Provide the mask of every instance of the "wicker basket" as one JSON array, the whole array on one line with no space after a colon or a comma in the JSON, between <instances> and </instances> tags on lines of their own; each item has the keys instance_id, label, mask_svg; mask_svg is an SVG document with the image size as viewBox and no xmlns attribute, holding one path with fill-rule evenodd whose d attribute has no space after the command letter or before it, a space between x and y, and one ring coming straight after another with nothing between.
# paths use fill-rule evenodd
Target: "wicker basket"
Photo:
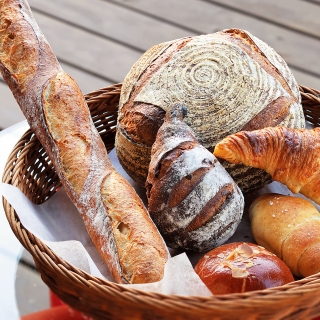
<instances>
[{"instance_id":1,"label":"wicker basket","mask_svg":"<svg viewBox=\"0 0 320 320\"><path fill-rule=\"evenodd\" d=\"M7 201L3 199L4 208L7 218L14 233L22 244L32 255L43 280L57 296L73 307L96 319L231 319L310 319L320 314L320 273L280 287L260 291L211 297L166 295L135 290L90 275L68 263L59 257L29 231L24 228L14 210ZM30 129L23 136L17 144L9 157L4 171L3 182L17 186L33 202L37 204L42 203L52 196L60 186L60 182L41 145ZM119 84L85 95L95 124L109 151L113 148L115 135L116 120L121 84ZM306 120L315 126L319 126L320 120L320 91L314 90L300 86Z\"/></svg>"}]
</instances>

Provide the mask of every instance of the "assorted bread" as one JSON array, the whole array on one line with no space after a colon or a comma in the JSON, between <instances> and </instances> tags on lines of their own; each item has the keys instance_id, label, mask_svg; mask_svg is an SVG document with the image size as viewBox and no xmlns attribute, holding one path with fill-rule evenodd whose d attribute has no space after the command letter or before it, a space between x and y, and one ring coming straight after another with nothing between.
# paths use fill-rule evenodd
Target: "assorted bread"
<instances>
[{"instance_id":1,"label":"assorted bread","mask_svg":"<svg viewBox=\"0 0 320 320\"><path fill-rule=\"evenodd\" d=\"M280 125L295 128L303 128L305 123L298 86L290 70L285 62L275 51L262 41L246 31L238 29L229 29L211 34L183 38L156 45L148 50L134 65L124 80L119 104L118 123L115 146L120 162L129 175L136 181L144 185L148 174L148 169L151 158L151 149L164 118L166 110L175 102L181 102L189 111L184 121L191 127L199 143L211 151L218 142L228 135L244 130L251 130ZM258 189L272 180L265 171L246 167L241 164L233 165L224 161L223 164L244 193Z\"/></svg>"},{"instance_id":2,"label":"assorted bread","mask_svg":"<svg viewBox=\"0 0 320 320\"><path fill-rule=\"evenodd\" d=\"M150 217L143 203L131 185L113 168L104 145L94 125L82 93L73 79L62 70L54 54L32 15L27 1L23 0L0 1L0 69L4 79L11 89L31 128L41 143L49 157L68 195L79 211L87 228L88 232L115 280L120 283L141 283L159 281L164 273L164 267L168 257L168 251L162 238Z\"/></svg>"},{"instance_id":3,"label":"assorted bread","mask_svg":"<svg viewBox=\"0 0 320 320\"><path fill-rule=\"evenodd\" d=\"M213 294L237 293L274 287L294 281L293 275L304 277L320 272L320 213L308 200L277 194L264 194L254 201L249 210L252 232L257 244L238 242L224 244L234 233L241 220L244 208L243 194L262 187L272 179L285 183L293 193L300 192L320 205L320 148L319 129L306 130L298 86L290 70L282 58L270 47L246 31L235 29L224 30L214 34L183 38L157 45L148 50L131 69L122 85L115 146L120 163L134 180L145 185L150 215L133 188L114 168L109 159L104 145L94 125L82 93L74 80L62 70L54 54L32 15L27 0L0 0L0 71L26 117L31 128L45 149L68 195L79 211L92 240L115 280L120 283L140 283L155 282L162 279L166 262L169 257L168 247L201 252L210 250L196 264L195 271Z\"/></svg>"},{"instance_id":4,"label":"assorted bread","mask_svg":"<svg viewBox=\"0 0 320 320\"><path fill-rule=\"evenodd\" d=\"M240 163L257 168L263 169L271 175L273 180L279 181L284 184L294 193L300 193L319 204L320 204L320 128L314 128L313 130L303 129L292 129L284 127L267 127L269 128L251 131L242 131L227 137L217 144L214 153L215 156L236 164Z\"/></svg>"},{"instance_id":5,"label":"assorted bread","mask_svg":"<svg viewBox=\"0 0 320 320\"><path fill-rule=\"evenodd\" d=\"M265 289L283 285L294 281L293 275L284 262L275 255L264 248L253 243L239 242L225 244L206 253L198 262L195 267L195 271L213 294L216 295L245 292Z\"/></svg>"},{"instance_id":6,"label":"assorted bread","mask_svg":"<svg viewBox=\"0 0 320 320\"><path fill-rule=\"evenodd\" d=\"M164 122L160 128L152 148L151 159L146 185L149 212L169 247L195 251L204 251L209 250L224 243L233 235L241 220L244 206L243 196L239 188L223 167L212 154L197 141L190 127L183 120L189 111L180 103L176 103L168 108Z\"/></svg>"}]
</instances>

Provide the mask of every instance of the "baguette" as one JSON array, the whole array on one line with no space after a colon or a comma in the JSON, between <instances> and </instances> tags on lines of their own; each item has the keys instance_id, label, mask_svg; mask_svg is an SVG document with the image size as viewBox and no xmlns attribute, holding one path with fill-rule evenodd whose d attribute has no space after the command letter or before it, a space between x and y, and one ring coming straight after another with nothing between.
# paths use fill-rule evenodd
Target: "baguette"
<instances>
[{"instance_id":1,"label":"baguette","mask_svg":"<svg viewBox=\"0 0 320 320\"><path fill-rule=\"evenodd\" d=\"M104 145L94 125L82 93L73 79L63 71L47 41L35 21L27 1L23 0L0 0L0 69L3 77L21 108L31 128L49 156L66 192L81 214L89 234L115 280L120 283L142 283L159 281L163 277L165 263L168 258L168 251L161 236L149 216L148 212L130 184L113 168Z\"/></svg>"}]
</instances>

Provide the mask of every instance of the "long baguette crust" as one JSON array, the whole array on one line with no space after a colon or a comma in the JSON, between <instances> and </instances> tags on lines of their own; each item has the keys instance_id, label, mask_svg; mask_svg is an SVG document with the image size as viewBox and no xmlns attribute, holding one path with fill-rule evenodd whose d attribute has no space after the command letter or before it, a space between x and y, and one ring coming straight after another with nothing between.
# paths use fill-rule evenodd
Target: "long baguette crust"
<instances>
[{"instance_id":1,"label":"long baguette crust","mask_svg":"<svg viewBox=\"0 0 320 320\"><path fill-rule=\"evenodd\" d=\"M216 157L224 159L233 163L242 163L246 165L265 170L271 175L273 179L284 184L294 193L300 193L319 204L320 202L320 128L314 128L313 130L303 129L292 129L284 127L270 127L268 128L252 131L242 131L227 137L217 144L214 151Z\"/></svg>"},{"instance_id":2,"label":"long baguette crust","mask_svg":"<svg viewBox=\"0 0 320 320\"><path fill-rule=\"evenodd\" d=\"M168 252L163 240L140 199L127 181L115 171L109 159L103 143L92 121L88 107L76 82L62 70L54 54L35 21L27 2L23 0L0 1L0 70L26 117L31 128L42 144L51 160L68 195L78 209L93 241L116 281L120 283L139 283L159 281L163 277L164 267L168 257Z\"/></svg>"}]
</instances>

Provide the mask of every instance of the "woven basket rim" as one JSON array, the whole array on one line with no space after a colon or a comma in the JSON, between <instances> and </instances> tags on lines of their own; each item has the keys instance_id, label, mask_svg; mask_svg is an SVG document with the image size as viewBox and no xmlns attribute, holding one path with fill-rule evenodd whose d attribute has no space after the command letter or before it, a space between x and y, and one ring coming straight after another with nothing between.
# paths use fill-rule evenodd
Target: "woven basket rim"
<instances>
[{"instance_id":1,"label":"woven basket rim","mask_svg":"<svg viewBox=\"0 0 320 320\"><path fill-rule=\"evenodd\" d=\"M17 214L4 197L3 202L4 210L11 228L24 247L34 256L57 269L60 272L81 282L87 286L91 286L96 289L102 291L107 287L109 293L116 295L120 295L125 299L132 299L138 303L140 302L145 304L158 303L170 301L171 307L178 310L187 306L190 308L208 308L213 310L231 302L236 305L252 304L254 302L269 300L279 301L283 297L287 297L289 294L297 297L309 290L320 293L320 273L301 279L285 285L263 290L242 293L212 296L184 296L151 292L131 288L126 285L119 284L100 278L93 276L69 263L60 257L39 239L26 229L21 223ZM101 99L111 95L120 95L121 83L94 91L85 95L86 99L88 103ZM304 86L299 86L302 98L306 101L313 101L320 105L320 91ZM11 157L23 146L25 140L29 140L34 135L29 128L21 138L14 148L9 157L5 168L7 168L13 165L10 161ZM5 170L2 180L5 180Z\"/></svg>"}]
</instances>

